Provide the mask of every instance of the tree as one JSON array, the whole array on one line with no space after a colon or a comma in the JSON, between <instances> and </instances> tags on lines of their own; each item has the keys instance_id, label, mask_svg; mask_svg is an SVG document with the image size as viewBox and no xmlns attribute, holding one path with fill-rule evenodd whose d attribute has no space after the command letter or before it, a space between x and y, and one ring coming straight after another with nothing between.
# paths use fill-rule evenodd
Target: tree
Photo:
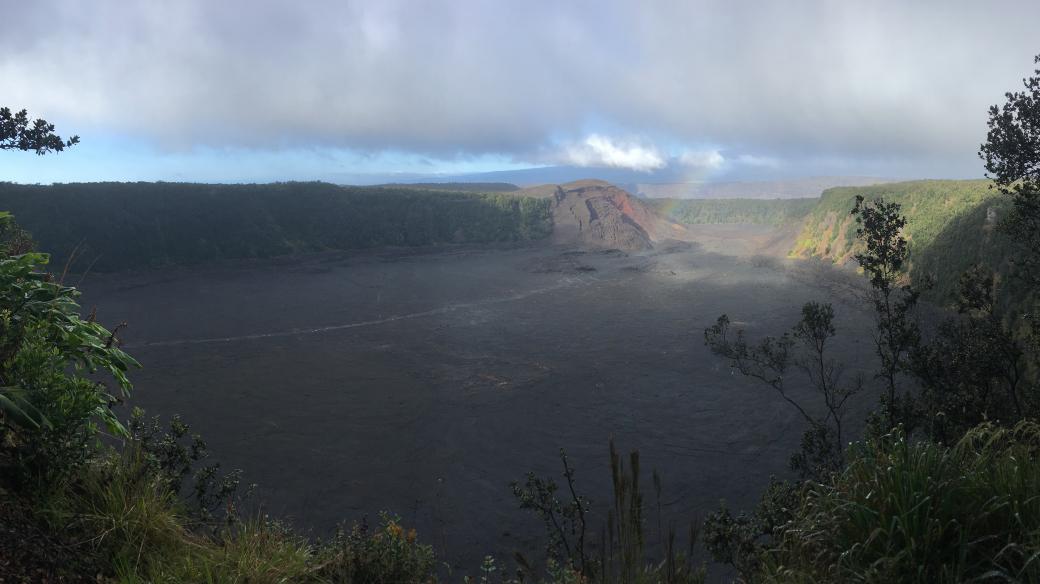
<instances>
[{"instance_id":1,"label":"tree","mask_svg":"<svg viewBox=\"0 0 1040 584\"><path fill-rule=\"evenodd\" d=\"M704 330L705 343L714 353L731 361L731 366L745 376L759 380L769 386L801 415L808 427L804 434L800 451L791 457L791 467L805 478L819 478L842 467L844 463L843 445L845 439L843 423L848 400L863 388L862 380L857 378L848 383L843 380L843 367L827 356L828 341L837 334L833 324L834 312L830 304L811 302L803 306L801 319L790 332L778 337L766 337L750 345L741 329L730 335L730 321L727 315L720 316L715 324ZM801 371L822 399L826 413L821 416L811 413L816 407L803 404L792 396L787 386L789 379L787 372L793 369Z\"/></svg>"},{"instance_id":2,"label":"tree","mask_svg":"<svg viewBox=\"0 0 1040 584\"><path fill-rule=\"evenodd\" d=\"M119 399L95 376L100 370L110 375L124 396L132 388L125 372L138 363L119 348L116 334L97 323L93 315L81 318L77 290L55 281L47 271L48 255L33 251L9 213L0 212L0 383L0 452L19 466L26 477L50 478L86 460L102 424L112 434L126 435L126 431L110 407ZM39 118L30 124L25 110L12 115L8 108L0 108L0 150L34 151L39 155L58 151L78 143L78 136L66 141L54 133L54 125Z\"/></svg>"},{"instance_id":3,"label":"tree","mask_svg":"<svg viewBox=\"0 0 1040 584\"><path fill-rule=\"evenodd\" d=\"M39 156L52 152L61 152L65 149L79 143L79 136L74 136L66 141L54 132L56 126L39 117L31 122L26 109L14 113L7 107L0 107L0 150L10 150L35 151Z\"/></svg>"},{"instance_id":4,"label":"tree","mask_svg":"<svg viewBox=\"0 0 1040 584\"><path fill-rule=\"evenodd\" d=\"M865 250L853 256L867 275L872 288L870 298L875 310L876 320L875 347L882 366L877 376L886 384L881 400L884 432L902 422L910 432L913 421L913 398L907 390L900 395L899 375L908 369L909 354L921 343L920 329L913 316L920 296L920 289L904 282L906 276L903 269L909 254L908 243L901 233L907 222L898 203L886 203L883 199L867 202L859 195L851 212L859 226L856 233L865 245Z\"/></svg>"},{"instance_id":5,"label":"tree","mask_svg":"<svg viewBox=\"0 0 1040 584\"><path fill-rule=\"evenodd\" d=\"M60 152L67 148L79 143L79 136L74 136L66 141L54 132L56 126L39 117L31 123L26 109L12 114L9 107L0 107L0 150L8 150L35 151L39 156L51 152ZM0 253L7 255L19 255L32 250L33 242L28 233L8 217L0 217Z\"/></svg>"},{"instance_id":6,"label":"tree","mask_svg":"<svg viewBox=\"0 0 1040 584\"><path fill-rule=\"evenodd\" d=\"M958 305L959 315L945 319L937 328L934 337L914 351L911 358L912 372L920 384L925 427L924 431L933 439L946 444L953 443L978 424L988 422L1010 426L1032 415L1033 391L1027 372L1026 348L1007 326L994 301L995 278L992 271L982 266L975 266L961 277Z\"/></svg>"},{"instance_id":7,"label":"tree","mask_svg":"<svg viewBox=\"0 0 1040 584\"><path fill-rule=\"evenodd\" d=\"M1002 224L1002 228L1015 240L1026 248L1028 255L1016 262L1026 270L1024 275L1032 283L1040 283L1040 270L1036 270L1040 259L1040 69L1036 69L1033 76L1023 80L1024 90L1005 94L1007 101L1002 107L990 106L989 113L987 141L980 146L979 155L984 161L988 176L994 180L995 186L1002 194L1010 197L1013 203L1012 211ZM1033 61L1040 64L1040 54Z\"/></svg>"}]
</instances>

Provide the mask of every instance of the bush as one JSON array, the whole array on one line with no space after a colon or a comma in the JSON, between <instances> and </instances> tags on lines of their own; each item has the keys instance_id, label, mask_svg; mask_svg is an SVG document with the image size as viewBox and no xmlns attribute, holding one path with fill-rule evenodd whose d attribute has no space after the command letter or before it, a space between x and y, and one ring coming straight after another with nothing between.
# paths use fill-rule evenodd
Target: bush
<instances>
[{"instance_id":1,"label":"bush","mask_svg":"<svg viewBox=\"0 0 1040 584\"><path fill-rule=\"evenodd\" d=\"M181 495L186 488L191 491L190 508L192 513L199 521L207 521L219 516L231 524L237 519L237 506L242 472L238 469L222 474L219 463L204 464L210 453L205 441L197 434L190 433L190 427L176 415L171 418L167 430L162 427L158 416L146 420L143 410L135 407L129 423L130 438L140 449L152 473L164 480L173 493Z\"/></svg>"},{"instance_id":2,"label":"bush","mask_svg":"<svg viewBox=\"0 0 1040 584\"><path fill-rule=\"evenodd\" d=\"M969 432L953 447L910 441L897 434L854 447L848 467L829 482L806 488L793 519L786 525L776 547L764 555L764 574L766 581L891 582L1040 581L1040 429L1040 425L1029 420L1007 430L984 424Z\"/></svg>"},{"instance_id":3,"label":"bush","mask_svg":"<svg viewBox=\"0 0 1040 584\"><path fill-rule=\"evenodd\" d=\"M85 319L80 316L77 289L63 285L46 272L48 255L33 252L0 256L0 465L13 463L21 482L51 483L85 462L92 453L91 443L96 440L102 427L112 434L126 435L125 429L111 409L117 398L94 374L101 370L110 375L124 396L132 388L125 372L138 363L119 348L115 333L97 323L92 314ZM0 226L14 230L11 216L0 212Z\"/></svg>"},{"instance_id":4,"label":"bush","mask_svg":"<svg viewBox=\"0 0 1040 584\"><path fill-rule=\"evenodd\" d=\"M84 468L66 490L54 496L42 506L43 514L56 529L80 534L84 543L81 552L102 559L99 564L107 567L122 578L146 573L163 563L164 559L185 553L190 547L190 535L186 528L186 515L166 483L152 471L140 449L128 449L121 455L114 455Z\"/></svg>"},{"instance_id":5,"label":"bush","mask_svg":"<svg viewBox=\"0 0 1040 584\"><path fill-rule=\"evenodd\" d=\"M374 532L365 520L354 524L349 530L341 529L330 543L322 550L318 567L315 571L315 575L328 581L348 583L385 584L420 584L434 581L435 558L432 547L418 542L415 530L403 528L398 517L383 512L380 525Z\"/></svg>"},{"instance_id":6,"label":"bush","mask_svg":"<svg viewBox=\"0 0 1040 584\"><path fill-rule=\"evenodd\" d=\"M236 583L265 583L306 582L317 581L310 576L314 550L310 543L283 525L264 517L260 517L239 524L223 533L215 540L204 540L141 578L149 582L167 582L171 584L185 582Z\"/></svg>"},{"instance_id":7,"label":"bush","mask_svg":"<svg viewBox=\"0 0 1040 584\"><path fill-rule=\"evenodd\" d=\"M564 492L553 478L541 478L530 472L523 483L513 481L512 490L522 509L533 511L545 525L547 561L545 582L553 584L651 584L702 584L706 577L706 568L693 564L694 549L699 537L699 530L691 522L688 539L688 549L680 549L674 523L664 527L661 508L662 480L656 469L651 475L657 506L658 553L662 559L653 560L647 548L646 523L644 516L644 494L640 487L641 473L639 451L632 451L627 458L620 455L611 439L609 447L613 502L606 514L606 524L599 527L598 541L588 542L585 535L592 535L591 526L586 523L591 503L577 492L574 470L563 450L559 453L566 487ZM523 556L517 553L518 580L504 578L500 582L512 584L536 579L537 572ZM488 557L482 567L480 584L491 583L491 573L497 570L493 557Z\"/></svg>"}]
</instances>

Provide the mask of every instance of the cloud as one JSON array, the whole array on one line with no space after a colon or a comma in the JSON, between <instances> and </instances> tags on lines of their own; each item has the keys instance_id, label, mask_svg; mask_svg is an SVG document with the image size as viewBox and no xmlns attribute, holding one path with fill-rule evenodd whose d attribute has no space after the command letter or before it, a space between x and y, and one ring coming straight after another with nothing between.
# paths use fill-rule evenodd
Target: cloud
<instances>
[{"instance_id":1,"label":"cloud","mask_svg":"<svg viewBox=\"0 0 1040 584\"><path fill-rule=\"evenodd\" d=\"M748 154L741 154L735 160L740 164L753 167L772 168L779 168L781 165L781 161L774 157L764 156L759 156Z\"/></svg>"},{"instance_id":2,"label":"cloud","mask_svg":"<svg viewBox=\"0 0 1040 584\"><path fill-rule=\"evenodd\" d=\"M726 160L718 150L709 150L705 151L686 151L681 154L678 161L684 166L693 169L716 170L722 167Z\"/></svg>"},{"instance_id":3,"label":"cloud","mask_svg":"<svg viewBox=\"0 0 1040 584\"><path fill-rule=\"evenodd\" d=\"M653 146L622 142L596 134L592 134L579 144L569 146L565 149L561 163L582 167L600 167L623 168L645 172L664 168L667 164L663 155Z\"/></svg>"},{"instance_id":4,"label":"cloud","mask_svg":"<svg viewBox=\"0 0 1040 584\"><path fill-rule=\"evenodd\" d=\"M92 133L110 133L145 142L165 151L228 147L272 151L308 148L341 148L359 152L404 151L448 161L493 153L519 161L535 159L561 136L644 136L661 145L716 144L722 152L755 152L772 159L830 157L845 160L892 160L901 164L945 161L946 167L979 166L974 154L985 133L986 109L1030 71L1040 4L1032 0L944 0L855 2L737 3L728 0L640 3L617 0L486 2L482 0L380 1L181 0L177 2L40 0L12 3L3 13L10 25L0 37L0 69L5 105L26 107L89 139ZM654 169L663 155L649 146L605 141L576 145L575 160Z\"/></svg>"}]
</instances>

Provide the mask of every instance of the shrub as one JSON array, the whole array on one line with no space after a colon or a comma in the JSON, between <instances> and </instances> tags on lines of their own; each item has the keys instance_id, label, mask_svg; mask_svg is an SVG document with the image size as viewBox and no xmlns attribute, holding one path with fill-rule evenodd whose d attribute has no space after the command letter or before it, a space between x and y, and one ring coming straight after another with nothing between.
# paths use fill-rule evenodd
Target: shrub
<instances>
[{"instance_id":1,"label":"shrub","mask_svg":"<svg viewBox=\"0 0 1040 584\"><path fill-rule=\"evenodd\" d=\"M118 399L92 374L102 370L111 376L123 395L132 388L125 372L138 363L119 348L115 333L98 324L93 316L81 318L77 290L55 281L45 270L49 258L44 254L28 252L0 257L0 454L16 463L20 479L49 483L84 462L93 450L87 446L96 439L102 426L111 434L126 435L126 430L110 408ZM13 230L11 216L0 212L0 226Z\"/></svg>"},{"instance_id":2,"label":"shrub","mask_svg":"<svg viewBox=\"0 0 1040 584\"><path fill-rule=\"evenodd\" d=\"M204 464L210 454L206 443L201 436L190 432L190 427L177 414L170 419L167 430L163 428L158 416L146 419L142 410L134 408L129 424L130 439L141 448L146 463L154 474L166 482L172 492L181 496L186 488L191 492L190 504L191 512L198 520L205 521L222 516L229 524L236 520L236 504L240 497L238 491L241 480L241 470L221 474L219 463ZM251 489L244 494L250 495Z\"/></svg>"},{"instance_id":3,"label":"shrub","mask_svg":"<svg viewBox=\"0 0 1040 584\"><path fill-rule=\"evenodd\" d=\"M349 530L341 528L332 541L322 550L315 576L332 582L379 584L420 584L434 581L435 560L432 547L418 542L416 530L403 527L399 518L387 513L382 513L380 526L374 531L366 521L355 523Z\"/></svg>"},{"instance_id":4,"label":"shrub","mask_svg":"<svg viewBox=\"0 0 1040 584\"><path fill-rule=\"evenodd\" d=\"M164 582L255 583L314 582L311 573L314 548L308 541L283 525L264 517L258 517L238 524L234 527L225 531L215 540L203 542L162 566L155 568L144 579L150 582Z\"/></svg>"},{"instance_id":5,"label":"shrub","mask_svg":"<svg viewBox=\"0 0 1040 584\"><path fill-rule=\"evenodd\" d=\"M560 455L567 488L562 502L557 495L559 488L554 479L538 477L530 472L523 484L514 481L512 488L521 508L536 513L545 525L547 541L546 584L638 584L645 583L682 584L699 584L705 581L706 569L693 563L694 548L700 535L698 529L691 522L687 550L679 549L674 523L665 531L661 514L662 481L656 470L651 475L656 496L659 552L663 560L653 561L647 551L644 512L644 494L640 486L640 459L638 451L632 451L627 458L627 465L611 439L609 451L613 496L612 504L606 515L606 524L601 527L595 555L586 543L587 519L590 502L577 492L574 471L562 449ZM502 582L536 581L536 572L522 555L518 553L518 580L502 578ZM481 569L481 584L492 582L490 574L496 570L493 558L488 557Z\"/></svg>"},{"instance_id":6,"label":"shrub","mask_svg":"<svg viewBox=\"0 0 1040 584\"><path fill-rule=\"evenodd\" d=\"M54 495L41 507L42 514L58 529L79 534L83 543L82 553L103 559L99 564L110 568L115 574L124 577L145 573L167 558L185 553L189 547L190 535L185 527L185 514L165 482L152 472L140 450L133 448L88 465L77 474L77 480L62 492Z\"/></svg>"},{"instance_id":7,"label":"shrub","mask_svg":"<svg viewBox=\"0 0 1040 584\"><path fill-rule=\"evenodd\" d=\"M910 441L898 434L875 440L852 449L849 466L827 483L814 485L805 490L793 519L786 525L776 547L764 555L766 581L891 582L1039 581L1040 573L1040 425L1029 420L1009 429L983 425L969 432L953 447Z\"/></svg>"}]
</instances>

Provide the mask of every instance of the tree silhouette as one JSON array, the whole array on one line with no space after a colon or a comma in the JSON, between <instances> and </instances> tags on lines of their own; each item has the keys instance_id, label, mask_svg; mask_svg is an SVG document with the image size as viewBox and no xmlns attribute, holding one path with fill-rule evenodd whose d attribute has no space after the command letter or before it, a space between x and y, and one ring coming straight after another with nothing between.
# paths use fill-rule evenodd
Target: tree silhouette
<instances>
[{"instance_id":1,"label":"tree silhouette","mask_svg":"<svg viewBox=\"0 0 1040 584\"><path fill-rule=\"evenodd\" d=\"M1023 80L1023 91L1005 93L1007 101L1002 107L992 106L989 111L987 140L980 148L979 155L985 162L986 170L1001 193L1012 198L1013 211L1003 224L1003 229L1024 246L1029 255L1019 261L1033 283L1040 283L1040 198L1040 69L1036 69L1033 76ZM1040 64L1040 54L1034 60Z\"/></svg>"},{"instance_id":2,"label":"tree silhouette","mask_svg":"<svg viewBox=\"0 0 1040 584\"><path fill-rule=\"evenodd\" d=\"M59 152L78 143L80 138L76 135L66 141L54 132L55 126L41 118L30 121L27 111L23 109L13 114L9 107L1 107L0 112L0 150L11 150L34 151L40 156L50 152Z\"/></svg>"}]
</instances>

